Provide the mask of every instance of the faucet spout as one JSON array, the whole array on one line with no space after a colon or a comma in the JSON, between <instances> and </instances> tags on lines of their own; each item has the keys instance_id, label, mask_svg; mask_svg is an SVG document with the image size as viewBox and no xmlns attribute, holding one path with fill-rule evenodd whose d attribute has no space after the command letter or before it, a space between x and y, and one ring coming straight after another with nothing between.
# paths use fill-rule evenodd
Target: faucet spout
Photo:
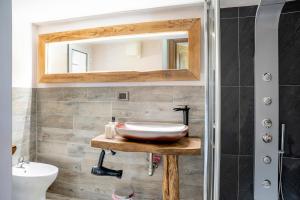
<instances>
[{"instance_id":1,"label":"faucet spout","mask_svg":"<svg viewBox=\"0 0 300 200\"><path fill-rule=\"evenodd\" d=\"M183 113L183 123L188 126L189 124L189 113L190 107L187 106L189 105L185 105L182 107L177 107L172 109L175 111L182 111Z\"/></svg>"},{"instance_id":2,"label":"faucet spout","mask_svg":"<svg viewBox=\"0 0 300 200\"><path fill-rule=\"evenodd\" d=\"M118 178L122 178L123 170L115 170L107 168L103 166L103 162L105 157L105 152L103 149L102 151L99 158L98 165L93 167L91 171L92 174L99 176L113 176ZM116 152L112 152L114 156L115 153Z\"/></svg>"},{"instance_id":3,"label":"faucet spout","mask_svg":"<svg viewBox=\"0 0 300 200\"><path fill-rule=\"evenodd\" d=\"M16 166L18 168L24 168L24 164L29 164L30 162L29 161L25 161L24 157L22 155L18 160L18 162Z\"/></svg>"},{"instance_id":4,"label":"faucet spout","mask_svg":"<svg viewBox=\"0 0 300 200\"><path fill-rule=\"evenodd\" d=\"M173 108L174 111L182 111L183 113L183 124L188 126L189 124L189 113L190 107L188 105L184 105L184 106ZM188 132L187 135L188 137Z\"/></svg>"}]
</instances>

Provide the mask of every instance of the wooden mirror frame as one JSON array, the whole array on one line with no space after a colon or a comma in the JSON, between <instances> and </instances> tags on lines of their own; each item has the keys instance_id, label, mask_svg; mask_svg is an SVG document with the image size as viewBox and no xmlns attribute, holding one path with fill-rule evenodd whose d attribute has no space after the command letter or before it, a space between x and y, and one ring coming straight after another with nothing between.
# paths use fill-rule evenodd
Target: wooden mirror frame
<instances>
[{"instance_id":1,"label":"wooden mirror frame","mask_svg":"<svg viewBox=\"0 0 300 200\"><path fill-rule=\"evenodd\" d=\"M134 82L157 81L175 81L200 80L200 18L194 18L192 19L185 19L148 22L133 24L119 25L86 29L62 32L52 33L39 35L38 56L38 83L71 83L84 82L88 83L95 82ZM57 42L80 40L103 37L127 35L148 33L171 32L175 32L178 31L188 31L189 53L189 69L173 70L159 70L143 72L132 71L112 72L98 72L76 73L52 74L46 74L45 71L46 65L45 50L46 43Z\"/></svg>"}]
</instances>

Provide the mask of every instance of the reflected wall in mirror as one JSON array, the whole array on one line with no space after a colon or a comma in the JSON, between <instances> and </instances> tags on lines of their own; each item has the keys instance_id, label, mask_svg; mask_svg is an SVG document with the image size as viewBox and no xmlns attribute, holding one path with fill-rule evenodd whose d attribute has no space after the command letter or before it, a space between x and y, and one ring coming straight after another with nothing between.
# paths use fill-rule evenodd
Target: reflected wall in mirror
<instances>
[{"instance_id":1,"label":"reflected wall in mirror","mask_svg":"<svg viewBox=\"0 0 300 200\"><path fill-rule=\"evenodd\" d=\"M46 74L76 73L97 72L137 71L142 72L159 70L178 69L188 69L188 32L174 32L172 33L163 33L132 35L129 37L123 36L107 38L99 38L88 41L83 41L50 43L46 45Z\"/></svg>"},{"instance_id":2,"label":"reflected wall in mirror","mask_svg":"<svg viewBox=\"0 0 300 200\"><path fill-rule=\"evenodd\" d=\"M180 38L176 39L172 39L168 40L168 69L188 69L188 38Z\"/></svg>"},{"instance_id":3,"label":"reflected wall in mirror","mask_svg":"<svg viewBox=\"0 0 300 200\"><path fill-rule=\"evenodd\" d=\"M75 82L109 82L132 81L156 81L179 80L199 80L200 74L200 19L191 19L173 20L124 25L119 25L108 27L100 27L88 29L46 34L39 36L39 82L50 83Z\"/></svg>"}]
</instances>

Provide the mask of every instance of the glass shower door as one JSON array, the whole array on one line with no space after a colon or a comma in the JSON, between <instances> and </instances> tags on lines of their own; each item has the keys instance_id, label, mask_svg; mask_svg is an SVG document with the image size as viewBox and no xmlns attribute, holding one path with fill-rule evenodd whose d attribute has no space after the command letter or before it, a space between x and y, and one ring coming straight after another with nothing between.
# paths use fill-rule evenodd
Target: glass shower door
<instances>
[{"instance_id":1,"label":"glass shower door","mask_svg":"<svg viewBox=\"0 0 300 200\"><path fill-rule=\"evenodd\" d=\"M205 3L204 35L205 47L205 63L206 87L205 120L205 129L204 169L204 200L219 200L220 182L220 164L221 142L221 114L220 93L221 95L220 87L221 83L220 58L220 9L219 0L206 0Z\"/></svg>"}]
</instances>

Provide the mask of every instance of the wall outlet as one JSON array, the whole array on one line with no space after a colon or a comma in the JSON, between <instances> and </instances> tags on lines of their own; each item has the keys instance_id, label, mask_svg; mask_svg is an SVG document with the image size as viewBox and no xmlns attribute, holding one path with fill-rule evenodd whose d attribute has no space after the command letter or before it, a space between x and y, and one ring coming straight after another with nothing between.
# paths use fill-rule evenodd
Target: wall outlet
<instances>
[{"instance_id":1,"label":"wall outlet","mask_svg":"<svg viewBox=\"0 0 300 200\"><path fill-rule=\"evenodd\" d=\"M118 95L118 100L123 101L129 101L129 92L119 92Z\"/></svg>"}]
</instances>

